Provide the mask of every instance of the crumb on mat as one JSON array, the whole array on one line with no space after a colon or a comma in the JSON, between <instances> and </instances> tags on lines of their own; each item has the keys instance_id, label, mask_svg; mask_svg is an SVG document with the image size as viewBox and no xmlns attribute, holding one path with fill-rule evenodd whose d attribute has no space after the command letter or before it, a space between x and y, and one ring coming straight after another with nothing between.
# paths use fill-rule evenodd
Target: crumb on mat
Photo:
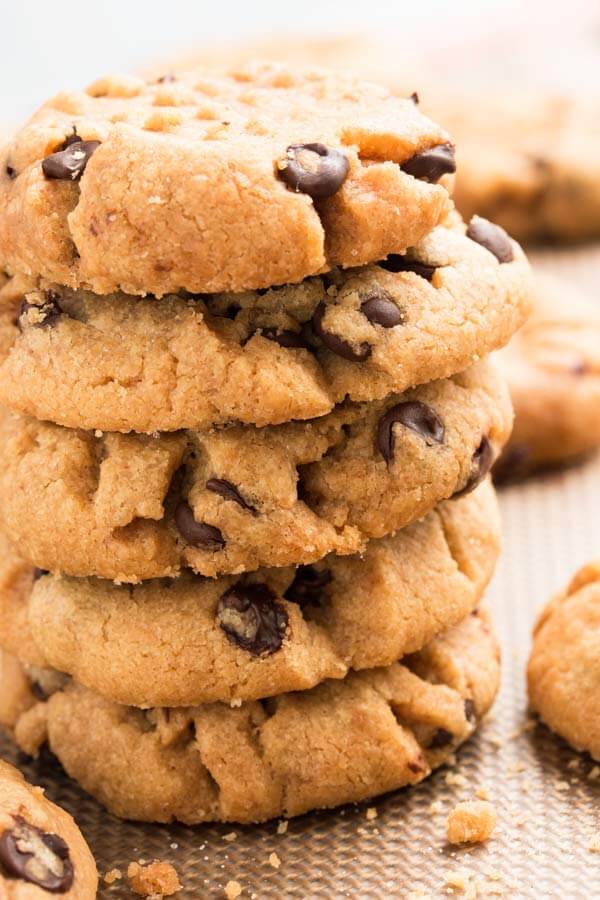
<instances>
[{"instance_id":1,"label":"crumb on mat","mask_svg":"<svg viewBox=\"0 0 600 900\"><path fill-rule=\"evenodd\" d=\"M447 820L447 838L450 844L475 843L486 841L491 835L496 825L497 818L495 809L489 802L478 800L461 802L455 806L449 814Z\"/></svg>"},{"instance_id":2,"label":"crumb on mat","mask_svg":"<svg viewBox=\"0 0 600 900\"><path fill-rule=\"evenodd\" d=\"M170 863L155 860L143 866L136 862L130 862L127 871L127 876L131 889L136 893L143 896L165 897L173 895L182 889L176 870Z\"/></svg>"}]
</instances>

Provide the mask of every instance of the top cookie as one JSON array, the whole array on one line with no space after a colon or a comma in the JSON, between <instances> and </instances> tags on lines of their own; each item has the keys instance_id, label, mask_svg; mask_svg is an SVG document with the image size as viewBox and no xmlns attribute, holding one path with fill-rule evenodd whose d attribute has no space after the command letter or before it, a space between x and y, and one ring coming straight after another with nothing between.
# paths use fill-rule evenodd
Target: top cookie
<instances>
[{"instance_id":1,"label":"top cookie","mask_svg":"<svg viewBox=\"0 0 600 900\"><path fill-rule=\"evenodd\" d=\"M217 75L193 71L146 82L139 78L107 77L96 82L84 92L64 92L47 102L2 151L0 166L0 260L6 268L99 293L164 294L184 289L195 292L253 289L296 281L331 268L361 265L414 245L444 217L448 202L447 178L454 170L454 150L445 131L420 114L413 100L395 97L385 88L326 73L300 73L264 63Z\"/></svg>"},{"instance_id":2,"label":"top cookie","mask_svg":"<svg viewBox=\"0 0 600 900\"><path fill-rule=\"evenodd\" d=\"M0 896L5 900L40 900L57 894L69 900L92 900L96 895L98 880L94 859L79 829L69 814L46 799L41 788L29 786L19 771L0 759Z\"/></svg>"}]
</instances>

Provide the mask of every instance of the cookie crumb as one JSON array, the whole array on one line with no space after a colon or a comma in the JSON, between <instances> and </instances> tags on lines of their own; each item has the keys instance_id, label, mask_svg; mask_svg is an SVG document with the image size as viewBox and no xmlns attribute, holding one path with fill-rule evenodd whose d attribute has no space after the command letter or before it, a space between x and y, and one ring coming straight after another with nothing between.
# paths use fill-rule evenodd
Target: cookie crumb
<instances>
[{"instance_id":1,"label":"cookie crumb","mask_svg":"<svg viewBox=\"0 0 600 900\"><path fill-rule=\"evenodd\" d=\"M223 840L227 842L234 842L237 838L238 834L234 831L228 833L223 836Z\"/></svg>"},{"instance_id":2,"label":"cookie crumb","mask_svg":"<svg viewBox=\"0 0 600 900\"><path fill-rule=\"evenodd\" d=\"M366 810L365 816L367 820L368 821L372 821L378 818L378 812L375 807L371 807Z\"/></svg>"},{"instance_id":3,"label":"cookie crumb","mask_svg":"<svg viewBox=\"0 0 600 900\"><path fill-rule=\"evenodd\" d=\"M600 833L590 838L587 845L587 849L592 852L600 853Z\"/></svg>"},{"instance_id":4,"label":"cookie crumb","mask_svg":"<svg viewBox=\"0 0 600 900\"><path fill-rule=\"evenodd\" d=\"M275 869L279 869L281 865L280 859L276 853L272 852L269 856L268 860L270 865Z\"/></svg>"},{"instance_id":5,"label":"cookie crumb","mask_svg":"<svg viewBox=\"0 0 600 900\"><path fill-rule=\"evenodd\" d=\"M440 799L432 802L428 808L429 815L438 815L442 813L443 809L443 805Z\"/></svg>"},{"instance_id":6,"label":"cookie crumb","mask_svg":"<svg viewBox=\"0 0 600 900\"><path fill-rule=\"evenodd\" d=\"M555 788L556 790L561 792L566 791L568 791L570 786L568 782L564 781L559 781L555 783Z\"/></svg>"},{"instance_id":7,"label":"cookie crumb","mask_svg":"<svg viewBox=\"0 0 600 900\"><path fill-rule=\"evenodd\" d=\"M446 784L449 786L465 787L468 782L464 775L450 771L446 773L445 780Z\"/></svg>"},{"instance_id":8,"label":"cookie crumb","mask_svg":"<svg viewBox=\"0 0 600 900\"><path fill-rule=\"evenodd\" d=\"M106 884L110 885L119 880L123 878L121 870L117 868L113 868L105 873L103 879Z\"/></svg>"},{"instance_id":9,"label":"cookie crumb","mask_svg":"<svg viewBox=\"0 0 600 900\"><path fill-rule=\"evenodd\" d=\"M481 800L486 801L490 800L490 794L489 789L485 786L480 786L475 792L476 797Z\"/></svg>"},{"instance_id":10,"label":"cookie crumb","mask_svg":"<svg viewBox=\"0 0 600 900\"><path fill-rule=\"evenodd\" d=\"M477 886L471 882L471 872L465 869L458 869L445 875L444 884L453 891L466 894L466 900L476 900L478 892Z\"/></svg>"},{"instance_id":11,"label":"cookie crumb","mask_svg":"<svg viewBox=\"0 0 600 900\"><path fill-rule=\"evenodd\" d=\"M600 776L600 766L594 765L586 777L590 780L597 780Z\"/></svg>"},{"instance_id":12,"label":"cookie crumb","mask_svg":"<svg viewBox=\"0 0 600 900\"><path fill-rule=\"evenodd\" d=\"M477 843L486 841L491 835L496 825L497 817L494 807L487 801L476 800L478 801L467 801L457 804L448 816L446 829L448 842L452 844Z\"/></svg>"},{"instance_id":13,"label":"cookie crumb","mask_svg":"<svg viewBox=\"0 0 600 900\"><path fill-rule=\"evenodd\" d=\"M278 823L277 830L277 834L280 835L286 834L288 830L288 824L289 824L287 820L283 820Z\"/></svg>"},{"instance_id":14,"label":"cookie crumb","mask_svg":"<svg viewBox=\"0 0 600 900\"><path fill-rule=\"evenodd\" d=\"M242 893L242 888L239 882L234 880L230 880L226 885L224 889L225 895L228 900L236 900Z\"/></svg>"},{"instance_id":15,"label":"cookie crumb","mask_svg":"<svg viewBox=\"0 0 600 900\"><path fill-rule=\"evenodd\" d=\"M166 897L171 896L182 889L176 870L170 863L155 860L150 863L144 864L132 862L128 865L127 876L131 889L136 893L142 896Z\"/></svg>"}]
</instances>

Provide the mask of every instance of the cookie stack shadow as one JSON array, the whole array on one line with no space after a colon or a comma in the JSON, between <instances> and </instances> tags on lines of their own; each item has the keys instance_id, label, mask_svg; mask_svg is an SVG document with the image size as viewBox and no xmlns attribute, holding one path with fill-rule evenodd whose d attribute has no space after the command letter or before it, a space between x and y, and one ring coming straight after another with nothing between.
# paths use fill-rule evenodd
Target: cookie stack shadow
<instances>
[{"instance_id":1,"label":"cookie stack shadow","mask_svg":"<svg viewBox=\"0 0 600 900\"><path fill-rule=\"evenodd\" d=\"M0 572L0 720L25 752L35 755L46 742L68 774L118 816L149 821L255 821L361 800L420 781L469 737L493 701L499 677L498 648L482 600L499 554L499 516L488 472L511 434L512 412L506 384L484 357L506 343L526 317L530 303L529 268L520 247L494 224L475 217L466 227L451 207L454 148L445 132L420 114L414 97L402 101L380 88L342 78L260 65L222 76L190 72L148 83L136 78L108 78L48 102L4 149L0 177L0 260L7 274L1 291L0 394L0 517L3 533Z\"/></svg>"}]
</instances>

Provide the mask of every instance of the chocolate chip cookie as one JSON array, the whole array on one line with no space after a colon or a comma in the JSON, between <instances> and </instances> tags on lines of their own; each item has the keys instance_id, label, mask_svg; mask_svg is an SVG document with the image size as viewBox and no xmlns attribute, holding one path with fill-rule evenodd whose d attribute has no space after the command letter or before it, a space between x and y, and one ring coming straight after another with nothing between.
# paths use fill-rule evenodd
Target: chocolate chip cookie
<instances>
[{"instance_id":1,"label":"chocolate chip cookie","mask_svg":"<svg viewBox=\"0 0 600 900\"><path fill-rule=\"evenodd\" d=\"M600 562L594 562L582 568L574 577L567 589L553 598L540 615L534 629L533 644L528 666L528 684L530 705L548 726L579 751L587 751L595 760L600 760Z\"/></svg>"},{"instance_id":2,"label":"chocolate chip cookie","mask_svg":"<svg viewBox=\"0 0 600 900\"><path fill-rule=\"evenodd\" d=\"M507 346L495 358L508 381L515 410L515 425L510 441L495 470L498 481L519 477L543 467L571 462L600 446L600 305L585 294L579 292L566 280L538 275L533 315Z\"/></svg>"},{"instance_id":3,"label":"chocolate chip cookie","mask_svg":"<svg viewBox=\"0 0 600 900\"><path fill-rule=\"evenodd\" d=\"M407 250L439 223L448 208L447 182L455 168L453 147L447 134L421 114L413 100L394 97L387 89L339 75L297 72L267 64L243 67L229 73L213 74L199 70L156 81L129 77L101 78L85 91L62 92L42 106L2 151L0 162L0 261L9 269L102 294L118 291L160 296L183 289L194 292L237 291L294 282L336 266L356 266Z\"/></svg>"},{"instance_id":4,"label":"chocolate chip cookie","mask_svg":"<svg viewBox=\"0 0 600 900\"><path fill-rule=\"evenodd\" d=\"M184 566L206 576L241 573L265 566L309 564L332 552L347 554L361 550L368 539L382 537L426 515L440 501L473 488L486 474L509 436L513 413L504 380L484 361L461 374L368 404L344 404L325 417L313 421L258 429L249 426L149 436L95 433L70 429L8 414L0 419L0 517L3 529L25 559L40 568L78 576L95 576L129 582L177 574Z\"/></svg>"},{"instance_id":5,"label":"chocolate chip cookie","mask_svg":"<svg viewBox=\"0 0 600 900\"><path fill-rule=\"evenodd\" d=\"M154 580L130 588L97 579L63 578L29 570L0 541L0 646L29 664L54 667L73 676L80 683L117 702L141 707L194 705L203 702L248 700L311 687L327 678L342 678L349 670L389 665L405 654L419 650L439 632L457 624L477 605L491 576L499 554L500 526L494 491L487 482L467 496L443 503L421 521L385 539L372 541L363 556L343 557L331 555L311 566L262 570L246 578L203 579L185 573L175 580Z\"/></svg>"},{"instance_id":6,"label":"chocolate chip cookie","mask_svg":"<svg viewBox=\"0 0 600 900\"><path fill-rule=\"evenodd\" d=\"M34 755L45 741L70 775L116 815L139 820L167 822L176 819L189 824L212 820L249 822L265 820L280 815L293 816L317 808L357 801L421 781L471 735L476 725L494 700L499 680L499 651L485 613L468 616L458 627L427 645L422 651L388 667L355 672L338 681L328 681L312 689L230 707L220 703L172 709L156 708L145 711L114 703L71 681L37 702L31 693L29 710L3 723L12 728L20 747ZM0 674L0 710L8 686Z\"/></svg>"},{"instance_id":7,"label":"chocolate chip cookie","mask_svg":"<svg viewBox=\"0 0 600 900\"><path fill-rule=\"evenodd\" d=\"M0 759L0 896L6 900L35 900L59 895L70 900L93 900L96 896L98 878L94 859L77 825L69 814L46 798L42 789L28 784L18 770Z\"/></svg>"},{"instance_id":8,"label":"chocolate chip cookie","mask_svg":"<svg viewBox=\"0 0 600 900\"><path fill-rule=\"evenodd\" d=\"M104 296L57 287L39 290L24 278L12 278L0 292L0 400L15 410L67 426L114 431L155 432L237 421L261 426L322 415L347 396L359 401L376 399L463 370L477 358L504 345L525 319L531 303L530 269L520 248L500 229L476 219L467 228L455 216L447 227L439 226L403 256L392 255L372 266L341 271L268 291L143 299L120 294Z\"/></svg>"}]
</instances>

